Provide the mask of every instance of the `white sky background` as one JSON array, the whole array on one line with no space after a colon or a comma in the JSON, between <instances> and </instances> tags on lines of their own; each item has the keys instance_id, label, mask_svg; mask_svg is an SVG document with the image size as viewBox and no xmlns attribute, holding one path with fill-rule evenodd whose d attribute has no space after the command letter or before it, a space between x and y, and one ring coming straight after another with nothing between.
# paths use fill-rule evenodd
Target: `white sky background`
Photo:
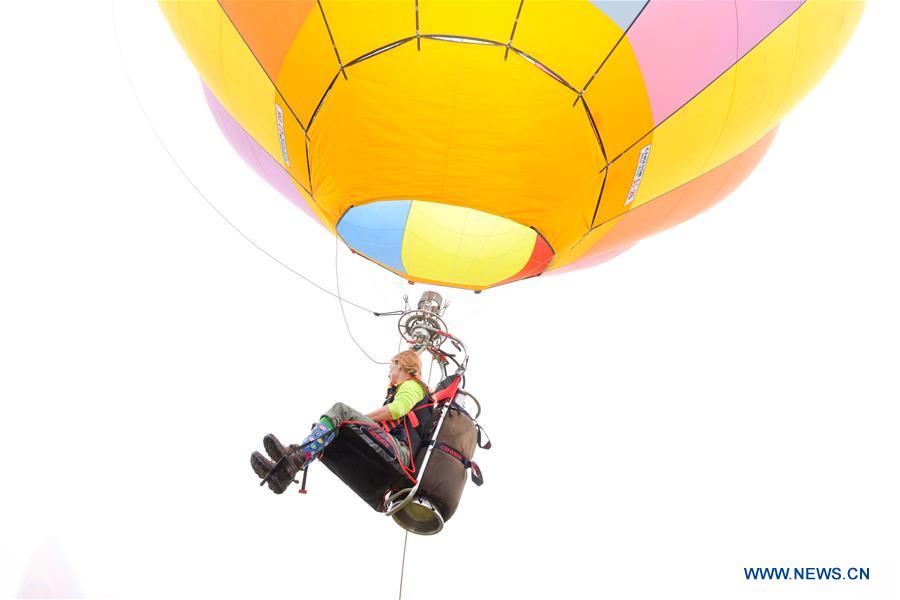
<instances>
[{"instance_id":1,"label":"white sky background","mask_svg":"<svg viewBox=\"0 0 900 600\"><path fill-rule=\"evenodd\" d=\"M898 235L896 76L898 3L871 2L850 45L826 78L788 117L764 163L734 195L713 209L597 268L475 294L449 291L448 323L472 349L468 388L482 399L494 449L476 454L487 483L467 487L460 509L439 536L409 538L404 598L572 597L583 598L896 598L900 589L898 449ZM309 496L275 496L257 487L247 459L267 431L297 441L316 417L337 399L368 409L380 404L387 372L361 355L346 334L337 303L257 251L211 210L166 154L135 99L125 69L164 144L198 188L251 238L330 289L334 286L334 240L246 168L216 130L194 73L153 3L122 3L114 13L108 2L17 2L7 7L1 46L6 91L0 97L4 175L0 181L0 459L5 482L0 515L0 596L15 596L34 550L47 542L65 554L87 597L397 597L403 530L371 510L321 465L311 470ZM341 285L346 296L378 310L398 309L402 293L422 293L340 248ZM741 569L756 566L871 568L869 582L747 582ZM361 343L381 360L395 351L394 323L348 308L349 323Z\"/></svg>"}]
</instances>

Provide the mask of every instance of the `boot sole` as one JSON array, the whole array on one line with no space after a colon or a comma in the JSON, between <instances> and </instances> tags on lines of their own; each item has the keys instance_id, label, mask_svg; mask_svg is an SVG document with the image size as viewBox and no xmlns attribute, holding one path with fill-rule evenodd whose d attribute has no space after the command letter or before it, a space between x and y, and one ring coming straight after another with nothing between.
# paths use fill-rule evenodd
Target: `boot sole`
<instances>
[{"instance_id":1,"label":"boot sole","mask_svg":"<svg viewBox=\"0 0 900 600\"><path fill-rule=\"evenodd\" d=\"M251 455L251 466L254 472L260 479L264 479L271 471L272 474L266 482L270 490L276 494L283 494L293 482L293 478L287 479L286 477L288 470L287 464L277 465L259 452L255 450Z\"/></svg>"},{"instance_id":2,"label":"boot sole","mask_svg":"<svg viewBox=\"0 0 900 600\"><path fill-rule=\"evenodd\" d=\"M269 487L275 494L283 494L291 484L295 482L295 478L303 464L298 465L296 457L287 457L280 464L276 466L274 471L268 482Z\"/></svg>"},{"instance_id":3,"label":"boot sole","mask_svg":"<svg viewBox=\"0 0 900 600\"><path fill-rule=\"evenodd\" d=\"M274 468L275 464L256 450L251 455L250 464L255 474L261 479L265 478L268 473Z\"/></svg>"},{"instance_id":4,"label":"boot sole","mask_svg":"<svg viewBox=\"0 0 900 600\"><path fill-rule=\"evenodd\" d=\"M277 462L279 460L283 457L286 450L283 444L281 444L277 437L272 434L267 434L263 439L264 448L266 452L272 460Z\"/></svg>"}]
</instances>

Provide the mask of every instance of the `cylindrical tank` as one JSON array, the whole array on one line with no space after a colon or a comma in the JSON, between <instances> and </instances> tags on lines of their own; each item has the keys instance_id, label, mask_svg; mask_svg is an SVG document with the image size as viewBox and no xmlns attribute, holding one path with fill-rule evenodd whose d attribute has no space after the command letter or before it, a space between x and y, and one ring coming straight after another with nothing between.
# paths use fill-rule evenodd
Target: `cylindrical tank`
<instances>
[{"instance_id":1,"label":"cylindrical tank","mask_svg":"<svg viewBox=\"0 0 900 600\"><path fill-rule=\"evenodd\" d=\"M464 461L469 462L473 457L477 442L477 428L475 422L466 414L452 407L445 418L437 437L436 444L425 470L418 490L413 500L393 516L396 522L409 531L424 535L434 534L440 531L444 523L452 517L458 506L467 478L467 471ZM416 465L421 464L428 449L427 445L421 449L416 457Z\"/></svg>"}]
</instances>

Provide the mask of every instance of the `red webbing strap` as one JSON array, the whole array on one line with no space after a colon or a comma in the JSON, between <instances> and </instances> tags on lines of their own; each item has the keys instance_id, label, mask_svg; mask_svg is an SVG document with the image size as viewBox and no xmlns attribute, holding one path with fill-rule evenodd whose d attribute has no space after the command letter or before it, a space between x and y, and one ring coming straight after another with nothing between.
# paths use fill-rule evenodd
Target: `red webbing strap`
<instances>
[{"instance_id":1,"label":"red webbing strap","mask_svg":"<svg viewBox=\"0 0 900 600\"><path fill-rule=\"evenodd\" d=\"M432 400L436 404L444 400L451 399L455 396L460 384L460 378L457 376L449 386L432 394Z\"/></svg>"},{"instance_id":2,"label":"red webbing strap","mask_svg":"<svg viewBox=\"0 0 900 600\"><path fill-rule=\"evenodd\" d=\"M471 461L471 479L477 486L481 486L484 482L482 474L478 465L473 461Z\"/></svg>"}]
</instances>

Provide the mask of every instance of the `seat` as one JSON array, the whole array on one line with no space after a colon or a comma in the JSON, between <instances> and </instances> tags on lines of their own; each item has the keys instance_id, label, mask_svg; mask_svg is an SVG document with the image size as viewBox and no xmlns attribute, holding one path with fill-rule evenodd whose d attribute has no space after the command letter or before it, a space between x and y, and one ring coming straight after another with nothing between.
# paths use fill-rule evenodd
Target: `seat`
<instances>
[{"instance_id":1,"label":"seat","mask_svg":"<svg viewBox=\"0 0 900 600\"><path fill-rule=\"evenodd\" d=\"M384 500L388 493L413 486L417 483L415 471L408 473L400 464L393 449L393 440L389 434L379 427L360 422L347 422L340 424L337 436L320 457L320 461L371 507L378 512L385 512ZM438 399L448 394L442 392L451 386L460 376L452 375L441 381L433 393ZM420 448L410 448L411 456L415 457Z\"/></svg>"},{"instance_id":2,"label":"seat","mask_svg":"<svg viewBox=\"0 0 900 600\"><path fill-rule=\"evenodd\" d=\"M400 465L391 445L390 435L379 427L361 423L344 423L340 427L337 437L326 449L320 458L321 462L337 476L374 510L383 512L383 500L386 494L390 490L415 484L415 479L408 475Z\"/></svg>"}]
</instances>

